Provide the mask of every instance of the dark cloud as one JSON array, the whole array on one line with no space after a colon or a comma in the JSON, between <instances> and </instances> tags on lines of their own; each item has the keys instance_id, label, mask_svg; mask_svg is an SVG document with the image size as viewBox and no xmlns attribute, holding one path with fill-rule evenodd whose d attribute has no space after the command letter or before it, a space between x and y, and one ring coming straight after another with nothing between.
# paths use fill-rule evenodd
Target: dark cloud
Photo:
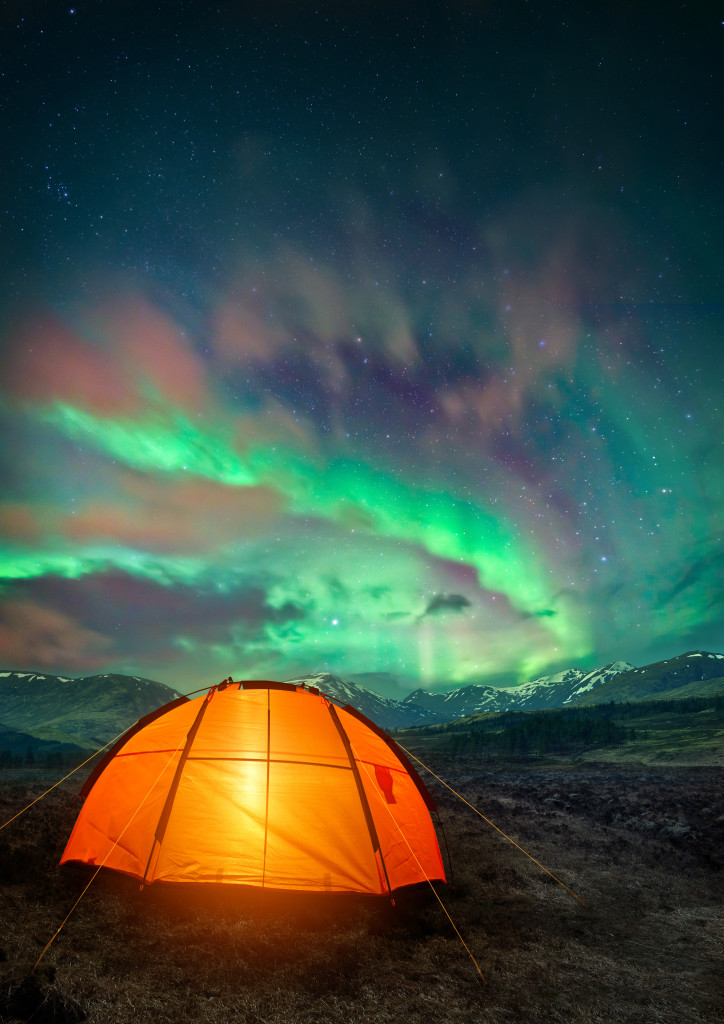
<instances>
[{"instance_id":1,"label":"dark cloud","mask_svg":"<svg viewBox=\"0 0 724 1024\"><path fill-rule=\"evenodd\" d=\"M521 613L519 617L521 621L536 618L547 618L556 616L558 614L555 610L549 609L541 609L541 610L529 612Z\"/></svg>"},{"instance_id":2,"label":"dark cloud","mask_svg":"<svg viewBox=\"0 0 724 1024\"><path fill-rule=\"evenodd\" d=\"M704 557L694 560L674 585L663 593L660 604L667 605L685 590L695 586L708 578L712 580L717 591L719 590L722 568L724 564L724 555L713 553ZM715 599L714 604L718 603Z\"/></svg>"},{"instance_id":3,"label":"dark cloud","mask_svg":"<svg viewBox=\"0 0 724 1024\"><path fill-rule=\"evenodd\" d=\"M423 614L426 615L439 614L447 611L451 611L460 613L466 608L471 606L471 602L463 595L457 594L437 594L429 602Z\"/></svg>"},{"instance_id":4,"label":"dark cloud","mask_svg":"<svg viewBox=\"0 0 724 1024\"><path fill-rule=\"evenodd\" d=\"M223 592L191 586L166 587L154 581L117 572L106 572L75 580L52 576L25 582L14 588L13 597L31 608L42 609L43 615L62 614L74 628L99 640L103 638L114 653L154 651L171 647L177 637L193 637L196 642L218 643L227 640L232 628L251 638L259 635L267 623L277 624L301 619L305 613L290 601L279 608L267 605L267 593L263 586L252 584L234 591Z\"/></svg>"},{"instance_id":5,"label":"dark cloud","mask_svg":"<svg viewBox=\"0 0 724 1024\"><path fill-rule=\"evenodd\" d=\"M0 663L19 669L58 671L93 671L105 666L112 655L112 643L109 637L83 626L61 608L50 608L31 600L25 600L14 597L7 599L3 596L0 600Z\"/></svg>"}]
</instances>

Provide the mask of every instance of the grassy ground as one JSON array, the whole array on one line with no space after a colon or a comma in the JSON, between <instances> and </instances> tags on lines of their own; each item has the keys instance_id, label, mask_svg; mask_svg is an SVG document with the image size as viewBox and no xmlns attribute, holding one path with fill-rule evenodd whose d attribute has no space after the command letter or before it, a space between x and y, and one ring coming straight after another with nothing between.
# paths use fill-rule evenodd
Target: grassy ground
<instances>
[{"instance_id":1,"label":"grassy ground","mask_svg":"<svg viewBox=\"0 0 724 1024\"><path fill-rule=\"evenodd\" d=\"M637 736L635 741L622 747L612 749L601 756L595 752L590 755L596 759L624 763L638 762L648 764L670 763L680 765L724 765L724 712L710 709L685 715L669 712L653 712L648 716L621 723L627 726L635 728Z\"/></svg>"},{"instance_id":2,"label":"grassy ground","mask_svg":"<svg viewBox=\"0 0 724 1024\"><path fill-rule=\"evenodd\" d=\"M485 976L484 984L431 892L403 893L394 909L386 901L331 898L292 900L237 893L139 888L129 880L101 872L32 977L28 972L82 890L88 875L79 869L47 870L77 785L68 782L0 833L0 1021L114 1022L260 1022L264 1024L383 1024L387 1022L533 1022L569 1024L703 1024L720 1020L722 1001L722 866L724 862L724 771L717 767L624 767L612 765L482 765L461 761L441 765L440 775L587 901L585 908L437 783L432 783L454 862L456 888L439 893ZM48 784L44 777L0 775L0 824Z\"/></svg>"},{"instance_id":3,"label":"grassy ground","mask_svg":"<svg viewBox=\"0 0 724 1024\"><path fill-rule=\"evenodd\" d=\"M707 766L724 767L724 710L718 708L690 709L685 701L676 701L682 706L677 709L670 706L673 700L636 702L636 716L627 718L623 704L620 715L613 716L612 721L626 729L632 737L622 746L596 747L563 757L548 756L548 761L562 763L601 763L629 765L634 768L646 765ZM445 753L445 747L455 735L460 723L451 723L439 727L439 732L427 733L423 730L405 730L396 734L403 745L416 744L422 758L437 759ZM484 720L490 725L506 721L506 715L468 716L474 727L476 719ZM545 712L521 713L521 718L543 714L553 717L572 713L565 710L555 709Z\"/></svg>"}]
</instances>

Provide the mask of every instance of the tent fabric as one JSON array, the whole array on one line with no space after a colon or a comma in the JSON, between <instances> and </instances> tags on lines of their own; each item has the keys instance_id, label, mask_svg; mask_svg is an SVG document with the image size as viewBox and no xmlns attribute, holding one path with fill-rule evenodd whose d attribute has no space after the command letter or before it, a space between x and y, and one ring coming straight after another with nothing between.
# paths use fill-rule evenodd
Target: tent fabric
<instances>
[{"instance_id":1,"label":"tent fabric","mask_svg":"<svg viewBox=\"0 0 724 1024\"><path fill-rule=\"evenodd\" d=\"M419 776L388 736L352 708L340 708L318 691L289 684L258 682L224 684L193 700L176 701L147 718L109 753L85 787L85 800L61 860L106 866L149 882L229 883L296 891L386 893L402 886L446 878L429 809L434 806Z\"/></svg>"}]
</instances>

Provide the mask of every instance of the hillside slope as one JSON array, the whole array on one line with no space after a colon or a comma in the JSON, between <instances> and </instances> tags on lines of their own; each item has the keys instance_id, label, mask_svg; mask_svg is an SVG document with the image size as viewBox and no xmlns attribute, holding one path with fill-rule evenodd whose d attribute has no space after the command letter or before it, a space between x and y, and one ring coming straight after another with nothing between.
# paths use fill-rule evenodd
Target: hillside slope
<instances>
[{"instance_id":1,"label":"hillside slope","mask_svg":"<svg viewBox=\"0 0 724 1024\"><path fill-rule=\"evenodd\" d=\"M0 721L12 728L45 740L79 744L84 747L101 745L141 717L177 697L178 693L163 684L138 677L112 674L75 678L26 672L2 671L0 675Z\"/></svg>"}]
</instances>

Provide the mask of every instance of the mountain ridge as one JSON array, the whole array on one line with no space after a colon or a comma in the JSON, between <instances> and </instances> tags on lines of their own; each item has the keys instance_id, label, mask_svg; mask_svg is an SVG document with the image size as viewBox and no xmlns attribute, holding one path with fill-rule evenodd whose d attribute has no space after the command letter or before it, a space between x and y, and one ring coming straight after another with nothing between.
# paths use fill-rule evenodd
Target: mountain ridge
<instances>
[{"instance_id":1,"label":"mountain ridge","mask_svg":"<svg viewBox=\"0 0 724 1024\"><path fill-rule=\"evenodd\" d=\"M3 670L0 674L0 723L42 739L75 743L87 748L102 745L110 738L140 718L179 696L177 691L161 683L141 677L107 673L81 677L59 676L44 673Z\"/></svg>"},{"instance_id":2,"label":"mountain ridge","mask_svg":"<svg viewBox=\"0 0 724 1024\"><path fill-rule=\"evenodd\" d=\"M413 725L432 724L433 719L423 707L406 707L404 703L381 695L370 689L355 683L343 680L327 671L287 680L291 683L315 687L335 702L343 706L347 704L355 708L378 725L386 729L404 728Z\"/></svg>"},{"instance_id":3,"label":"mountain ridge","mask_svg":"<svg viewBox=\"0 0 724 1024\"><path fill-rule=\"evenodd\" d=\"M513 710L539 710L551 707L565 706L581 694L596 688L621 673L631 670L635 667L628 662L618 661L590 671L572 668L547 676L543 676L517 686L497 688L478 683L439 694L435 694L418 689L408 696L404 702L422 706L440 722L480 712L499 712Z\"/></svg>"},{"instance_id":4,"label":"mountain ridge","mask_svg":"<svg viewBox=\"0 0 724 1024\"><path fill-rule=\"evenodd\" d=\"M623 660L589 671L572 668L513 687L496 688L482 684L472 684L443 693L431 693L419 688L400 701L327 672L313 673L286 681L318 689L337 704L351 705L386 731L442 723L483 712L532 711L612 701L642 700L671 691L682 697L703 691L702 687L719 692L718 678L724 675L724 654L692 650L678 657L638 668ZM35 737L40 741L76 745L87 748L97 748L147 714L179 696L178 691L162 683L140 677L109 673L84 677L54 676L49 674L0 670L0 722L7 727Z\"/></svg>"},{"instance_id":5,"label":"mountain ridge","mask_svg":"<svg viewBox=\"0 0 724 1024\"><path fill-rule=\"evenodd\" d=\"M578 703L585 704L613 701L618 702L641 699L636 695L644 689L650 697L681 689L691 694L701 687L691 687L696 683L701 683L724 676L724 654L696 650L668 659L630 670L606 681L596 692L594 701L590 695L582 695Z\"/></svg>"}]
</instances>

